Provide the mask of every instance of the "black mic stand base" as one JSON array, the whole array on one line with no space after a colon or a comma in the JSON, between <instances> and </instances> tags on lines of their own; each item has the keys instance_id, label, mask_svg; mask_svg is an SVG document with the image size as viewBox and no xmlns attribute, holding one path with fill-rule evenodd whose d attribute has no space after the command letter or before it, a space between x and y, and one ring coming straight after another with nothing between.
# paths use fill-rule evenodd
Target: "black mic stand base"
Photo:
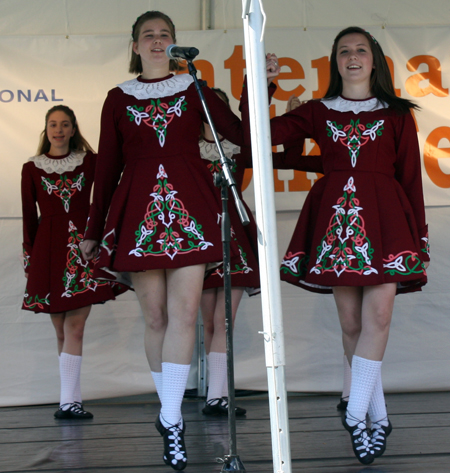
<instances>
[{"instance_id":1,"label":"black mic stand base","mask_svg":"<svg viewBox=\"0 0 450 473\"><path fill-rule=\"evenodd\" d=\"M238 455L234 455L228 455L221 459L216 460L221 463L223 462L223 466L221 470L221 472L227 472L244 473L246 472L245 468Z\"/></svg>"}]
</instances>

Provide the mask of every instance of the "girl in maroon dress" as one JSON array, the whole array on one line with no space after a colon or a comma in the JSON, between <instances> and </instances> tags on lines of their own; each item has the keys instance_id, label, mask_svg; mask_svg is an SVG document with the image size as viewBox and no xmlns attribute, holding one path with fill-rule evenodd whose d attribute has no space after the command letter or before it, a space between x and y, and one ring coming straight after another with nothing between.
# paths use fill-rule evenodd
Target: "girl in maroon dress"
<instances>
[{"instance_id":1,"label":"girl in maroon dress","mask_svg":"<svg viewBox=\"0 0 450 473\"><path fill-rule=\"evenodd\" d=\"M56 332L59 357L61 384L60 406L54 417L61 419L93 418L92 414L83 410L80 386L80 375L84 327L92 304L115 298L110 284L93 280L91 267L81 257L79 246L84 231L89 210L90 194L94 176L96 155L81 134L73 110L63 105L58 105L48 111L45 118L45 126L37 154L23 166L22 175L23 240L23 257L25 274L27 282L23 304L23 309L35 312L49 313ZM39 206L40 218L35 205Z\"/></svg>"},{"instance_id":2,"label":"girl in maroon dress","mask_svg":"<svg viewBox=\"0 0 450 473\"><path fill-rule=\"evenodd\" d=\"M200 157L198 142L201 126L206 118L191 76L187 74L170 74L179 68L177 62L168 58L165 51L167 46L176 42L175 27L169 16L157 11L151 11L139 16L132 29L132 55L129 72L140 74L137 78L124 82L109 92L102 111L100 144L93 203L82 253L90 260L100 250L97 266L109 279L120 273L129 273L145 319L145 347L152 374L162 405L156 425L164 440L164 462L176 470L185 469L187 462L184 434L186 426L180 411L194 346L196 321L206 265L222 261L221 231L217 221L217 210L220 205L209 171ZM224 137L239 145L244 141L240 120L209 88L204 87L203 91L218 130ZM231 251L238 253L235 243Z\"/></svg>"},{"instance_id":3,"label":"girl in maroon dress","mask_svg":"<svg viewBox=\"0 0 450 473\"><path fill-rule=\"evenodd\" d=\"M208 392L206 404L202 411L207 416L228 416L228 391L226 345L224 284L222 267L218 267L205 279L201 301L201 311L204 329L204 342L208 367ZM232 229L232 236L236 241L240 251L231 262L230 268L232 292L231 296L233 325L241 299L245 291L251 296L260 293L260 285L257 249L257 228L251 211L243 199L241 189L245 170L252 167L252 157L250 148L237 146L222 138L221 143L225 155L231 162L231 167L237 188L251 222L243 228L232 200L229 201L229 210ZM294 169L321 173L321 164L320 157L302 156L304 140L288 147L285 152L273 153L273 169ZM208 162L207 166L211 173L221 172L220 156L209 125L205 124L199 145L202 158ZM292 96L288 102L288 111L300 105L297 97ZM217 95L229 106L229 99L224 91L213 88ZM236 406L236 416L244 416L247 410ZM220 195L220 188L216 188L216 192Z\"/></svg>"},{"instance_id":4,"label":"girl in maroon dress","mask_svg":"<svg viewBox=\"0 0 450 473\"><path fill-rule=\"evenodd\" d=\"M312 137L320 147L325 176L313 186L304 205L282 265L282 279L311 291L334 294L342 329L344 348L352 368L352 378L349 402L343 423L350 434L355 455L361 463L368 464L385 452L387 438L392 428L386 410L380 372L388 337L395 294L418 291L427 281L425 269L429 262L428 239L422 187L420 155L415 124L410 110L418 107L408 100L396 97L389 70L383 51L377 41L362 28L350 27L340 32L335 39L330 60L330 84L324 99L310 101L291 112L271 120L272 142L278 144L297 138ZM366 413L371 421L371 429L366 425Z\"/></svg>"}]
</instances>

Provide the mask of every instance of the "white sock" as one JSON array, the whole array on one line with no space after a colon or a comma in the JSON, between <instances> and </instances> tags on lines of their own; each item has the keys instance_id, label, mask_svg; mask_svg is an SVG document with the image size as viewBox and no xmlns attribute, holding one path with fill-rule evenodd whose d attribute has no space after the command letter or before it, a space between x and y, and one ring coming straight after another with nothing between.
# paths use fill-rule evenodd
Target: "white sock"
<instances>
[{"instance_id":1,"label":"white sock","mask_svg":"<svg viewBox=\"0 0 450 473\"><path fill-rule=\"evenodd\" d=\"M346 355L344 354L343 360L344 372L343 384L342 399L348 401L351 386L352 374L351 368Z\"/></svg>"},{"instance_id":2,"label":"white sock","mask_svg":"<svg viewBox=\"0 0 450 473\"><path fill-rule=\"evenodd\" d=\"M67 404L72 404L74 401L74 395L76 386L79 381L81 368L82 356L72 355L62 352L59 359L60 363L61 394L60 395L60 406Z\"/></svg>"},{"instance_id":3,"label":"white sock","mask_svg":"<svg viewBox=\"0 0 450 473\"><path fill-rule=\"evenodd\" d=\"M356 425L360 421L365 420L369 405L379 373L380 373L382 362L362 358L354 355L352 359L352 380L348 406L347 409L347 421L350 426Z\"/></svg>"},{"instance_id":4,"label":"white sock","mask_svg":"<svg viewBox=\"0 0 450 473\"><path fill-rule=\"evenodd\" d=\"M160 401L161 403L162 395L163 377L162 372L157 372L151 371L151 373L156 389Z\"/></svg>"},{"instance_id":5,"label":"white sock","mask_svg":"<svg viewBox=\"0 0 450 473\"><path fill-rule=\"evenodd\" d=\"M182 418L181 410L181 406L186 386L190 368L190 365L185 365L166 362L162 362L162 376L163 380L162 391L162 395L161 422L166 428L172 425L178 424Z\"/></svg>"},{"instance_id":6,"label":"white sock","mask_svg":"<svg viewBox=\"0 0 450 473\"><path fill-rule=\"evenodd\" d=\"M369 404L368 413L372 423L377 423L383 426L388 426L388 422L386 406L382 383L381 370L378 375L376 383L373 392L372 397Z\"/></svg>"},{"instance_id":7,"label":"white sock","mask_svg":"<svg viewBox=\"0 0 450 473\"><path fill-rule=\"evenodd\" d=\"M226 353L210 352L209 357L209 386L207 400L208 401L215 399L221 399L222 397L224 383L227 379L227 360Z\"/></svg>"}]
</instances>

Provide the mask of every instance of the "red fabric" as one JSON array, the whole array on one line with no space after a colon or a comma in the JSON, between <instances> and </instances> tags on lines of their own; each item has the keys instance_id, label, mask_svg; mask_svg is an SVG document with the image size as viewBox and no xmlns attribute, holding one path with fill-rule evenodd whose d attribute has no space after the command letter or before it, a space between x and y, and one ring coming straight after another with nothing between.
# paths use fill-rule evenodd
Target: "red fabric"
<instances>
[{"instance_id":1,"label":"red fabric","mask_svg":"<svg viewBox=\"0 0 450 473\"><path fill-rule=\"evenodd\" d=\"M195 88L192 83L186 90L160 99L138 99L116 87L110 91L103 107L98 162L96 170L94 196L86 238L103 241L98 267L119 271L138 271L154 269L171 268L222 261L222 249L220 228L217 223L217 214L220 204L209 172L199 154L198 141L202 121L207 121ZM206 86L203 90L218 132L231 141L239 145L243 143L243 133L240 121L218 97ZM164 132L164 143L161 147L161 136L152 126L150 119L137 122L130 113L130 109L151 111L152 106L158 107L162 110L179 101L184 103L178 114L167 117L168 124ZM162 207L171 192L176 202L177 212L173 221L167 211L159 212L155 195L160 194ZM200 229L201 237L185 231L188 223ZM144 83L161 82L168 78L149 81L139 80ZM236 245L232 245L233 254L237 253ZM167 250L167 244L173 245ZM146 233L147 239L141 238Z\"/></svg>"},{"instance_id":2,"label":"red fabric","mask_svg":"<svg viewBox=\"0 0 450 473\"><path fill-rule=\"evenodd\" d=\"M398 283L398 292L408 292L417 290L428 281L421 263L429 260L427 232L422 188L420 155L415 125L411 114L399 115L387 108L358 114L330 110L320 101L310 101L291 112L271 120L272 144L281 144L309 138L315 139L320 148L325 176L314 185L307 197L282 265L282 279L311 291L330 293L332 286L363 286L394 282ZM353 270L343 264L334 265L330 258L324 265L322 252L328 244L336 250L332 258L342 258L339 246L347 253L347 263L353 258ZM353 122L353 135L366 131L353 153L353 167L350 141L331 129L348 132ZM344 232L357 230L355 234L341 234L341 242L333 219L342 205L348 220L340 229ZM248 107L245 93L242 98L243 123L248 128ZM356 227L348 224L352 213L358 217ZM368 131L373 126L378 127L371 138ZM358 260L361 270L356 271ZM249 140L249 130L245 139Z\"/></svg>"},{"instance_id":3,"label":"red fabric","mask_svg":"<svg viewBox=\"0 0 450 473\"><path fill-rule=\"evenodd\" d=\"M80 251L78 245L81 240L88 216L90 195L94 174L96 156L88 152L81 164L72 171L47 174L44 170L37 168L34 162L28 162L23 166L22 175L23 241L23 248L27 256L26 272L28 276L23 305L23 309L36 312L57 313L75 309L114 298L114 293L109 283L92 280L92 270L88 264L80 258ZM67 199L61 198L61 188L72 195ZM113 287L119 293L126 289L117 285ZM70 185L79 179L79 189ZM49 185L56 186L49 190ZM67 156L63 156L55 159L62 159ZM39 207L39 218L36 203Z\"/></svg>"}]
</instances>

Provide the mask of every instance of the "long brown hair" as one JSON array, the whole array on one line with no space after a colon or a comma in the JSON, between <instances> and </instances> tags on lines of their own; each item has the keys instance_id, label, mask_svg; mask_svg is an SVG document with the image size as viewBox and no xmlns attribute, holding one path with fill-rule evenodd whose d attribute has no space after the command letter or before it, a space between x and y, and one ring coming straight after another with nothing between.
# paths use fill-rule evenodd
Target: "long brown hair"
<instances>
[{"instance_id":1,"label":"long brown hair","mask_svg":"<svg viewBox=\"0 0 450 473\"><path fill-rule=\"evenodd\" d=\"M92 148L87 141L81 134L75 115L72 109L64 105L56 105L47 111L45 118L45 127L41 134L40 141L38 146L37 155L41 155L49 152L51 145L47 135L47 127L50 115L54 112L61 111L67 115L75 131L74 135L70 138L69 145L69 150L88 151L94 152Z\"/></svg>"},{"instance_id":2,"label":"long brown hair","mask_svg":"<svg viewBox=\"0 0 450 473\"><path fill-rule=\"evenodd\" d=\"M159 19L164 20L169 29L174 44L176 44L176 37L175 26L169 16L157 10L148 11L139 16L133 25L132 30L132 34L131 45L138 42L139 37L142 25L148 20ZM131 57L129 67L129 73L140 74L143 72L141 57L137 54L136 54L131 47ZM170 59L169 66L170 71L178 72L183 69L179 61L175 59Z\"/></svg>"},{"instance_id":3,"label":"long brown hair","mask_svg":"<svg viewBox=\"0 0 450 473\"><path fill-rule=\"evenodd\" d=\"M338 70L337 61L337 48L339 40L345 35L357 33L366 37L370 46L373 57L374 70L372 70L370 82L370 91L377 99L386 103L393 109L400 113L405 113L411 109L421 109L418 105L411 101L396 96L389 68L383 51L380 45L372 35L360 27L352 26L339 32L334 41L330 58L330 81L329 86L324 98L334 98L342 94L343 85L341 77Z\"/></svg>"}]
</instances>

